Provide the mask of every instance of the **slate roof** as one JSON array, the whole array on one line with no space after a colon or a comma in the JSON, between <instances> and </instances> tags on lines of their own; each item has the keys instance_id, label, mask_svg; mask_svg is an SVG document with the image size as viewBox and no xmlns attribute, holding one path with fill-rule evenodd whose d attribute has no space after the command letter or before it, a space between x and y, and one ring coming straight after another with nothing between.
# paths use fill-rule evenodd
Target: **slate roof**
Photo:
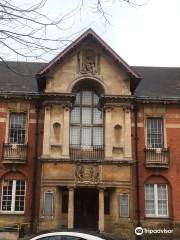
<instances>
[{"instance_id":1,"label":"slate roof","mask_svg":"<svg viewBox=\"0 0 180 240\"><path fill-rule=\"evenodd\" d=\"M158 67L141 67L133 66L132 68L143 77L137 88L134 94L139 97L158 97L167 98L180 97L180 68ZM7 92L14 93L12 92L19 93L38 93L37 82L35 78L36 73L46 64L44 63L20 62L7 62L7 64L0 62L0 93Z\"/></svg>"},{"instance_id":2,"label":"slate roof","mask_svg":"<svg viewBox=\"0 0 180 240\"><path fill-rule=\"evenodd\" d=\"M9 62L3 63L5 62L0 62L0 93L3 92L9 92L30 93L34 93L38 92L37 83L35 76L38 70L44 66L46 64L42 63L22 62Z\"/></svg>"},{"instance_id":3,"label":"slate roof","mask_svg":"<svg viewBox=\"0 0 180 240\"><path fill-rule=\"evenodd\" d=\"M157 97L166 98L171 97L169 98L178 97L180 98L180 68L170 67L134 67L136 66L132 67L142 76L142 79L140 83L137 87L135 91L135 95L137 96L146 97Z\"/></svg>"}]
</instances>

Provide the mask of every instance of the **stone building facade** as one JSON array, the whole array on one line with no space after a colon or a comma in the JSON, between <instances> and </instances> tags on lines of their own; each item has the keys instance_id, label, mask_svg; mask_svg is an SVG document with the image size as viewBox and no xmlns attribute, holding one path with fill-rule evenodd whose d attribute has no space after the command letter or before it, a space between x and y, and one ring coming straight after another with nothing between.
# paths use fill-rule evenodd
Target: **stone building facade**
<instances>
[{"instance_id":1,"label":"stone building facade","mask_svg":"<svg viewBox=\"0 0 180 240\"><path fill-rule=\"evenodd\" d=\"M135 238L134 230L136 226L160 226L164 224L177 230L180 219L180 212L178 208L179 191L178 187L179 179L178 173L180 152L178 148L179 126L179 93L178 86L180 74L180 69L131 67L125 62L90 28L47 65L36 63L9 63L10 67L31 74L26 76L13 73L2 64L0 66L2 90L0 94L1 99L0 124L1 133L0 138L2 156L0 166L1 202L0 221L1 225L27 223L38 231L50 229L76 228L97 230L108 232L131 239ZM4 79L9 79L11 90L8 84Z\"/></svg>"},{"instance_id":2,"label":"stone building facade","mask_svg":"<svg viewBox=\"0 0 180 240\"><path fill-rule=\"evenodd\" d=\"M133 163L131 145L131 110L132 106L131 101L132 96L131 89L135 87L140 77L110 49L95 33L90 30L84 34L62 53L43 69L38 74L39 84L44 86L42 90L45 94L54 95L56 98L47 99L43 104L44 116L44 133L42 155L40 158L42 164L40 218L39 229L46 229L50 225L55 228L63 227L74 228L81 228L85 227L102 231L108 231L121 232L123 224L125 232L129 233L132 229L133 205L128 203L132 202L133 195L132 192L132 172L131 168ZM44 204L47 201L52 201L52 209L44 209ZM121 201L122 208L118 209ZM123 208L123 204L128 206Z\"/></svg>"}]
</instances>

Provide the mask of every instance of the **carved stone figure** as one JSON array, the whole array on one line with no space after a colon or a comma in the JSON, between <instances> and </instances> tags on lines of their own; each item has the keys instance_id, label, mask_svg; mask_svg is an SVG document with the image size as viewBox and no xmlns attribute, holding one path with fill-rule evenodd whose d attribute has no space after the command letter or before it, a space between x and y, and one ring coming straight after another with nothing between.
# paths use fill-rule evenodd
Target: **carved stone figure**
<instances>
[{"instance_id":1,"label":"carved stone figure","mask_svg":"<svg viewBox=\"0 0 180 240\"><path fill-rule=\"evenodd\" d=\"M86 50L83 51L83 55L82 64L81 73L86 74L95 74L96 72L96 55L94 51L90 49Z\"/></svg>"}]
</instances>

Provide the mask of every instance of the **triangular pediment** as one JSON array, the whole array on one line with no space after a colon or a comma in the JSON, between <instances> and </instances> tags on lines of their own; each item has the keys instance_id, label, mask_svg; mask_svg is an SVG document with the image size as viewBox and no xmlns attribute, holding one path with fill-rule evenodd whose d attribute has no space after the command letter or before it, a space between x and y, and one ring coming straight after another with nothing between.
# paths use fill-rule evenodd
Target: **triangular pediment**
<instances>
[{"instance_id":1,"label":"triangular pediment","mask_svg":"<svg viewBox=\"0 0 180 240\"><path fill-rule=\"evenodd\" d=\"M132 91L135 89L141 78L120 56L106 43L105 43L103 39L98 36L92 29L89 29L86 31L79 37L66 48L52 60L48 63L37 73L37 78L39 79L43 79L48 73L52 71L58 66L62 64L67 57L71 54L76 51L84 45L88 46L88 43L94 44L94 46L95 46L101 49L101 50L111 61L112 62L125 72L129 77L131 81L130 86ZM81 71L83 71L82 68Z\"/></svg>"}]
</instances>

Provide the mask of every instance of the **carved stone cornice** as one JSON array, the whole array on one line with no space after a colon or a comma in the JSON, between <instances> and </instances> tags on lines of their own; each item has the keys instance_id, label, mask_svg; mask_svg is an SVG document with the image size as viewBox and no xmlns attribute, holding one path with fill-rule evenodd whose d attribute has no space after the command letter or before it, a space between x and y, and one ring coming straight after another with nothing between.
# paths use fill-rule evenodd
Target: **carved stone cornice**
<instances>
[{"instance_id":1,"label":"carved stone cornice","mask_svg":"<svg viewBox=\"0 0 180 240\"><path fill-rule=\"evenodd\" d=\"M99 106L100 108L104 107L106 108L108 107L123 106L127 104L129 105L129 104L133 103L133 102L135 98L134 96L130 95L104 95L100 97L99 102Z\"/></svg>"},{"instance_id":2,"label":"carved stone cornice","mask_svg":"<svg viewBox=\"0 0 180 240\"><path fill-rule=\"evenodd\" d=\"M63 158L53 159L49 157L50 158L46 158L40 157L42 158L39 158L41 163L58 163L75 164L89 164L106 165L113 165L122 166L127 165L127 166L136 164L135 163L135 160L131 159L125 160L127 159L111 160L113 159L96 160L74 160Z\"/></svg>"},{"instance_id":3,"label":"carved stone cornice","mask_svg":"<svg viewBox=\"0 0 180 240\"><path fill-rule=\"evenodd\" d=\"M53 105L63 105L63 107L66 107L71 108L73 103L74 103L75 99L75 95L74 94L70 94L64 93L66 94L58 93L43 93L45 94L41 94L41 98L40 99L42 103L42 106Z\"/></svg>"}]
</instances>

